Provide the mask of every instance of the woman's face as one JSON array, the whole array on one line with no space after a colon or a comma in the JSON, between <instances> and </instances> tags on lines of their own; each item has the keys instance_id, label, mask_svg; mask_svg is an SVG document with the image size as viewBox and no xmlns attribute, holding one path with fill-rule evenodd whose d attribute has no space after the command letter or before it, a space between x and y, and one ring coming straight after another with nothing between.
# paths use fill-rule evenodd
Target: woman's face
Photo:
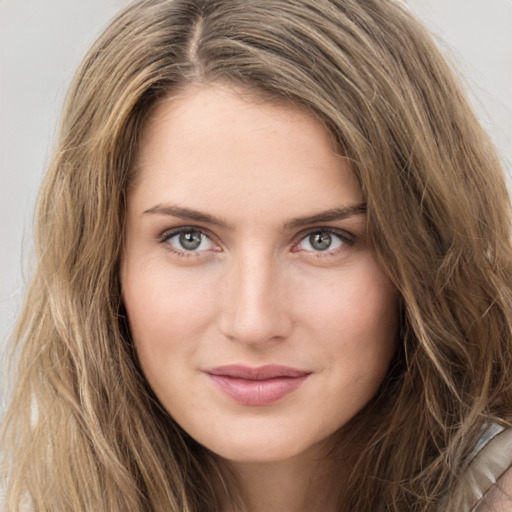
<instances>
[{"instance_id":1,"label":"woman's face","mask_svg":"<svg viewBox=\"0 0 512 512\"><path fill-rule=\"evenodd\" d=\"M276 106L225 87L191 88L182 95L158 106L144 128L137 162L138 178L128 197L126 243L122 267L123 297L135 346L145 376L163 405L184 430L210 450L232 461L278 461L309 452L350 420L372 397L383 380L395 348L397 317L397 293L378 265L367 234L362 194L346 160L335 154L329 133L315 117L292 107Z\"/></svg>"}]
</instances>

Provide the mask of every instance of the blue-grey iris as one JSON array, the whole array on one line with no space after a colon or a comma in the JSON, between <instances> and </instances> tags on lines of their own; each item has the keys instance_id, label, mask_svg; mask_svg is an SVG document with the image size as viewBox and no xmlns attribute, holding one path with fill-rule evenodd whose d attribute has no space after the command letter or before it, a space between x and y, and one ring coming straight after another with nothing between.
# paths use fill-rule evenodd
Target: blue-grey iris
<instances>
[{"instance_id":1,"label":"blue-grey iris","mask_svg":"<svg viewBox=\"0 0 512 512\"><path fill-rule=\"evenodd\" d=\"M332 243L332 236L327 232L316 232L318 233L311 234L309 238L310 243L313 248L319 251L323 251L328 250Z\"/></svg>"},{"instance_id":2,"label":"blue-grey iris","mask_svg":"<svg viewBox=\"0 0 512 512\"><path fill-rule=\"evenodd\" d=\"M194 250L198 248L201 244L202 240L202 236L201 232L197 231L192 231L186 232L180 234L179 238L179 242L182 247L186 250Z\"/></svg>"}]
</instances>

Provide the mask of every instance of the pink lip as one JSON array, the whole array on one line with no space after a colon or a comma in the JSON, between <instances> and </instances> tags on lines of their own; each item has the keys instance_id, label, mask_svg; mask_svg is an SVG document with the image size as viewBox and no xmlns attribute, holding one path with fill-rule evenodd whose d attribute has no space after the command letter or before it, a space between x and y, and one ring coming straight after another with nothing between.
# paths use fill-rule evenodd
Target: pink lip
<instances>
[{"instance_id":1,"label":"pink lip","mask_svg":"<svg viewBox=\"0 0 512 512\"><path fill-rule=\"evenodd\" d=\"M256 368L239 365L227 365L204 371L208 376L221 391L242 405L267 405L277 401L299 388L312 372L305 371L279 365L268 365Z\"/></svg>"}]
</instances>

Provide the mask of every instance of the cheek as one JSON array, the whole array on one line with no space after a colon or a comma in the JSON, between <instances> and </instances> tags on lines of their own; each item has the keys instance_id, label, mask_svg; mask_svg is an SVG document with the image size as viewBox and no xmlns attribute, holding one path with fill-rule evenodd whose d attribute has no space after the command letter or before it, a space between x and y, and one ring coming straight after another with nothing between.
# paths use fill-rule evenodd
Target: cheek
<instances>
[{"instance_id":1,"label":"cheek","mask_svg":"<svg viewBox=\"0 0 512 512\"><path fill-rule=\"evenodd\" d=\"M350 389L356 402L358 395L362 401L370 398L384 379L391 359L396 349L396 340L398 321L398 295L392 284L371 259L338 274L330 283L325 283L315 288L307 294L303 291L300 295L305 298L300 304L299 314L304 320L303 329L307 330L307 338L313 340L316 346L314 357L321 362L328 361L332 377L328 384L333 388L332 397L337 395L335 388Z\"/></svg>"},{"instance_id":2,"label":"cheek","mask_svg":"<svg viewBox=\"0 0 512 512\"><path fill-rule=\"evenodd\" d=\"M300 309L296 314L308 320L309 328L315 328L329 334L329 338L337 338L341 341L348 342L355 339L368 340L386 339L394 336L397 325L398 295L392 284L372 260L370 260L340 272L324 282L318 282L316 286L311 286L311 282L303 282L303 290L296 290L296 296L301 297L297 302Z\"/></svg>"},{"instance_id":3,"label":"cheek","mask_svg":"<svg viewBox=\"0 0 512 512\"><path fill-rule=\"evenodd\" d=\"M163 266L157 262L146 261L142 264L130 266L130 262L126 263L122 285L122 294L129 321L131 333L142 365L163 363L180 354L193 352L204 331L211 322L215 306L215 295L212 290L213 287L197 276L193 279L184 272L169 272L168 266Z\"/></svg>"}]
</instances>

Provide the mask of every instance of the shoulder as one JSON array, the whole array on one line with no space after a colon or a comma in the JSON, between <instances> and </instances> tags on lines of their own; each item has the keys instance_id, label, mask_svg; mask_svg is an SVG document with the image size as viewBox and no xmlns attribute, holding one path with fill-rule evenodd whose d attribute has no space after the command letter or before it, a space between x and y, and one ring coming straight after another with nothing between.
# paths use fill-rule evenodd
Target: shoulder
<instances>
[{"instance_id":1,"label":"shoulder","mask_svg":"<svg viewBox=\"0 0 512 512\"><path fill-rule=\"evenodd\" d=\"M512 512L512 428L505 428L493 423L484 433L470 457L470 463L462 476L458 491L462 495L465 506L464 510L475 512Z\"/></svg>"}]
</instances>

